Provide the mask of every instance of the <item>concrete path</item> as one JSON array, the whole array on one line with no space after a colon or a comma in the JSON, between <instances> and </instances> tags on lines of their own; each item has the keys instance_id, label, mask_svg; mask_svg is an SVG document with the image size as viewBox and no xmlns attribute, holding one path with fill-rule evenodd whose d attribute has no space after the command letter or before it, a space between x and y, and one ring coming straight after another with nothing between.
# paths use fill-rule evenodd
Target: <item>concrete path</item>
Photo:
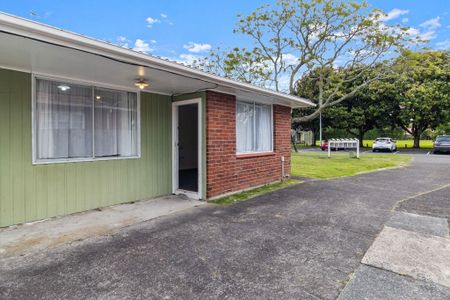
<instances>
[{"instance_id":1,"label":"concrete path","mask_svg":"<svg viewBox=\"0 0 450 300\"><path fill-rule=\"evenodd\" d=\"M84 240L37 254L20 257L12 257L0 261L0 299L62 298L75 299L105 298L112 299L160 298L207 299L227 298L232 299L336 299L352 277L364 282L371 279L373 267L359 264L365 254L392 215L394 207L411 199L450 184L450 157L440 156L417 156L412 166L339 179L307 182L228 207L207 205L138 224L104 237ZM413 279L384 270L386 284L382 287L393 292L411 283L410 291L421 291L423 296L415 299L445 299L448 294L447 287L431 285L426 281L418 283ZM444 200L441 210L448 207ZM426 209L432 215L434 209Z\"/></svg>"},{"instance_id":2,"label":"concrete path","mask_svg":"<svg viewBox=\"0 0 450 300\"><path fill-rule=\"evenodd\" d=\"M99 236L116 232L121 229L128 226L159 217L164 216L190 208L205 204L205 202L198 201L187 198L186 196L181 195L179 196L169 196L126 204L122 204L70 215L69 216L59 217L36 222L23 224L0 229L0 259L10 256L22 256L38 251L46 251L51 248L91 237Z\"/></svg>"},{"instance_id":3,"label":"concrete path","mask_svg":"<svg viewBox=\"0 0 450 300\"><path fill-rule=\"evenodd\" d=\"M353 280L349 283L338 299L341 300L404 300L437 300L450 299L450 289L444 287L427 281L416 280L408 276L401 275L396 273L372 267L362 264L357 270L353 276Z\"/></svg>"},{"instance_id":4,"label":"concrete path","mask_svg":"<svg viewBox=\"0 0 450 300\"><path fill-rule=\"evenodd\" d=\"M413 278L433 282L450 288L450 241L448 237L444 238L426 234L422 234L411 231L389 227L385 227L363 258L362 263L399 274L407 275Z\"/></svg>"},{"instance_id":5,"label":"concrete path","mask_svg":"<svg viewBox=\"0 0 450 300\"><path fill-rule=\"evenodd\" d=\"M450 299L450 242L448 230L448 219L424 216L400 212L394 212L391 218L362 259L362 263L344 290L339 296L339 300L374 299Z\"/></svg>"},{"instance_id":6,"label":"concrete path","mask_svg":"<svg viewBox=\"0 0 450 300\"><path fill-rule=\"evenodd\" d=\"M409 231L442 237L446 238L449 236L448 223L447 219L445 218L427 216L409 213L401 212L394 212L391 217L385 225L390 227L402 229ZM450 195L449 200L450 202Z\"/></svg>"}]
</instances>

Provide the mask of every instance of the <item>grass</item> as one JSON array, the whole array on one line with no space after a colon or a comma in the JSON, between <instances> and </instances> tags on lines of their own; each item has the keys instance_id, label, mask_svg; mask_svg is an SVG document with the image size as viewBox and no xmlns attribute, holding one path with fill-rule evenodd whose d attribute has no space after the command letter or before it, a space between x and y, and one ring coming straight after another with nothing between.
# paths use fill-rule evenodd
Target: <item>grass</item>
<instances>
[{"instance_id":1,"label":"grass","mask_svg":"<svg viewBox=\"0 0 450 300\"><path fill-rule=\"evenodd\" d=\"M293 185L300 183L301 181L293 179L289 179L283 181L271 184L266 185L253 189L245 191L228 196L211 201L208 203L212 203L222 205L229 205L248 200L255 197L266 193L284 188Z\"/></svg>"},{"instance_id":2,"label":"grass","mask_svg":"<svg viewBox=\"0 0 450 300\"><path fill-rule=\"evenodd\" d=\"M396 140L397 148L399 149L412 148L413 146L413 140ZM423 149L432 149L433 147L433 141L431 140L421 140L420 143L420 148ZM371 148L373 143L373 140L363 140L363 146L366 147ZM320 146L320 142L316 140L316 146ZM302 147L303 145L298 144L298 146Z\"/></svg>"},{"instance_id":3,"label":"grass","mask_svg":"<svg viewBox=\"0 0 450 300\"><path fill-rule=\"evenodd\" d=\"M402 155L387 155L365 154L361 155L360 159L350 158L349 153L333 153L329 160L326 153L292 153L291 170L291 176L298 177L320 178L323 179L334 178L344 176L352 176L362 172L366 172L383 168L406 165L410 162L411 158L410 156Z\"/></svg>"},{"instance_id":4,"label":"grass","mask_svg":"<svg viewBox=\"0 0 450 300\"><path fill-rule=\"evenodd\" d=\"M330 159L327 158L327 153L293 153L291 161L291 176L298 177L305 177L326 179L344 176L351 176L359 173L384 168L406 165L411 161L411 156L401 155L385 155L367 154L361 155L361 159L350 158L349 153L337 153L333 152ZM260 195L300 183L302 182L294 179L290 179L284 181L266 185L217 199L209 202L211 203L228 206L240 202L245 201Z\"/></svg>"}]
</instances>

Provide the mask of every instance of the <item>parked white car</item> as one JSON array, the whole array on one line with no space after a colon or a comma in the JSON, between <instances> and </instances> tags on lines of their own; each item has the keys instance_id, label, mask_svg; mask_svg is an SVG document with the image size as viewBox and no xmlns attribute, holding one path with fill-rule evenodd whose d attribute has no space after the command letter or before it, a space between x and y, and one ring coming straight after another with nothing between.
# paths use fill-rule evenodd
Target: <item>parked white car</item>
<instances>
[{"instance_id":1,"label":"parked white car","mask_svg":"<svg viewBox=\"0 0 450 300\"><path fill-rule=\"evenodd\" d=\"M378 138L373 142L372 149L373 152L380 151L388 151L392 152L397 151L397 148L396 143L393 139L385 137L381 137L383 138Z\"/></svg>"}]
</instances>

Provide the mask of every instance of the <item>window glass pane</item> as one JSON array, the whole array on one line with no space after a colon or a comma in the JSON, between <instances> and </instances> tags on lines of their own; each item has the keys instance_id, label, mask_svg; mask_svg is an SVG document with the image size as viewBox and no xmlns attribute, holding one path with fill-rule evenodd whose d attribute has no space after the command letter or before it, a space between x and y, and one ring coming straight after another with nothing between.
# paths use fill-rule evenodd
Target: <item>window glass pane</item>
<instances>
[{"instance_id":1,"label":"window glass pane","mask_svg":"<svg viewBox=\"0 0 450 300\"><path fill-rule=\"evenodd\" d=\"M267 105L255 104L255 121L256 141L255 150L256 152L271 151L272 149L272 137L271 110L271 106Z\"/></svg>"},{"instance_id":2,"label":"window glass pane","mask_svg":"<svg viewBox=\"0 0 450 300\"><path fill-rule=\"evenodd\" d=\"M38 159L75 158L92 157L92 88L78 85L36 79L36 109L35 113L36 123L36 153Z\"/></svg>"},{"instance_id":3,"label":"window glass pane","mask_svg":"<svg viewBox=\"0 0 450 300\"><path fill-rule=\"evenodd\" d=\"M237 102L236 125L236 134L237 152L239 153L250 152L254 151L254 105L251 103Z\"/></svg>"},{"instance_id":4,"label":"window glass pane","mask_svg":"<svg viewBox=\"0 0 450 300\"><path fill-rule=\"evenodd\" d=\"M133 93L103 89L95 89L95 94L94 98L95 102L94 118L95 122L95 156L99 157L118 156L116 157L127 156L138 156L137 145L137 95Z\"/></svg>"}]
</instances>

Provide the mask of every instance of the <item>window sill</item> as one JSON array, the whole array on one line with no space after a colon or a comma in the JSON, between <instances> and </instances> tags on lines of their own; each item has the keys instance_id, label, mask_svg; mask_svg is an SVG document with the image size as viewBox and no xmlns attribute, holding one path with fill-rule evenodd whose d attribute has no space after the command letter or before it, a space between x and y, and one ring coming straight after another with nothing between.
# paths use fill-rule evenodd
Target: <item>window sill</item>
<instances>
[{"instance_id":1,"label":"window sill","mask_svg":"<svg viewBox=\"0 0 450 300\"><path fill-rule=\"evenodd\" d=\"M134 159L139 159L141 158L140 154L139 156L108 157L87 158L67 159L52 159L40 160L36 160L32 162L32 165L41 165L60 164L79 163L86 162L107 161L121 160Z\"/></svg>"},{"instance_id":2,"label":"window sill","mask_svg":"<svg viewBox=\"0 0 450 300\"><path fill-rule=\"evenodd\" d=\"M248 153L236 154L236 158L239 159L252 158L259 157L270 156L274 156L275 154L275 152L271 151L273 152L264 152L252 153Z\"/></svg>"}]
</instances>

